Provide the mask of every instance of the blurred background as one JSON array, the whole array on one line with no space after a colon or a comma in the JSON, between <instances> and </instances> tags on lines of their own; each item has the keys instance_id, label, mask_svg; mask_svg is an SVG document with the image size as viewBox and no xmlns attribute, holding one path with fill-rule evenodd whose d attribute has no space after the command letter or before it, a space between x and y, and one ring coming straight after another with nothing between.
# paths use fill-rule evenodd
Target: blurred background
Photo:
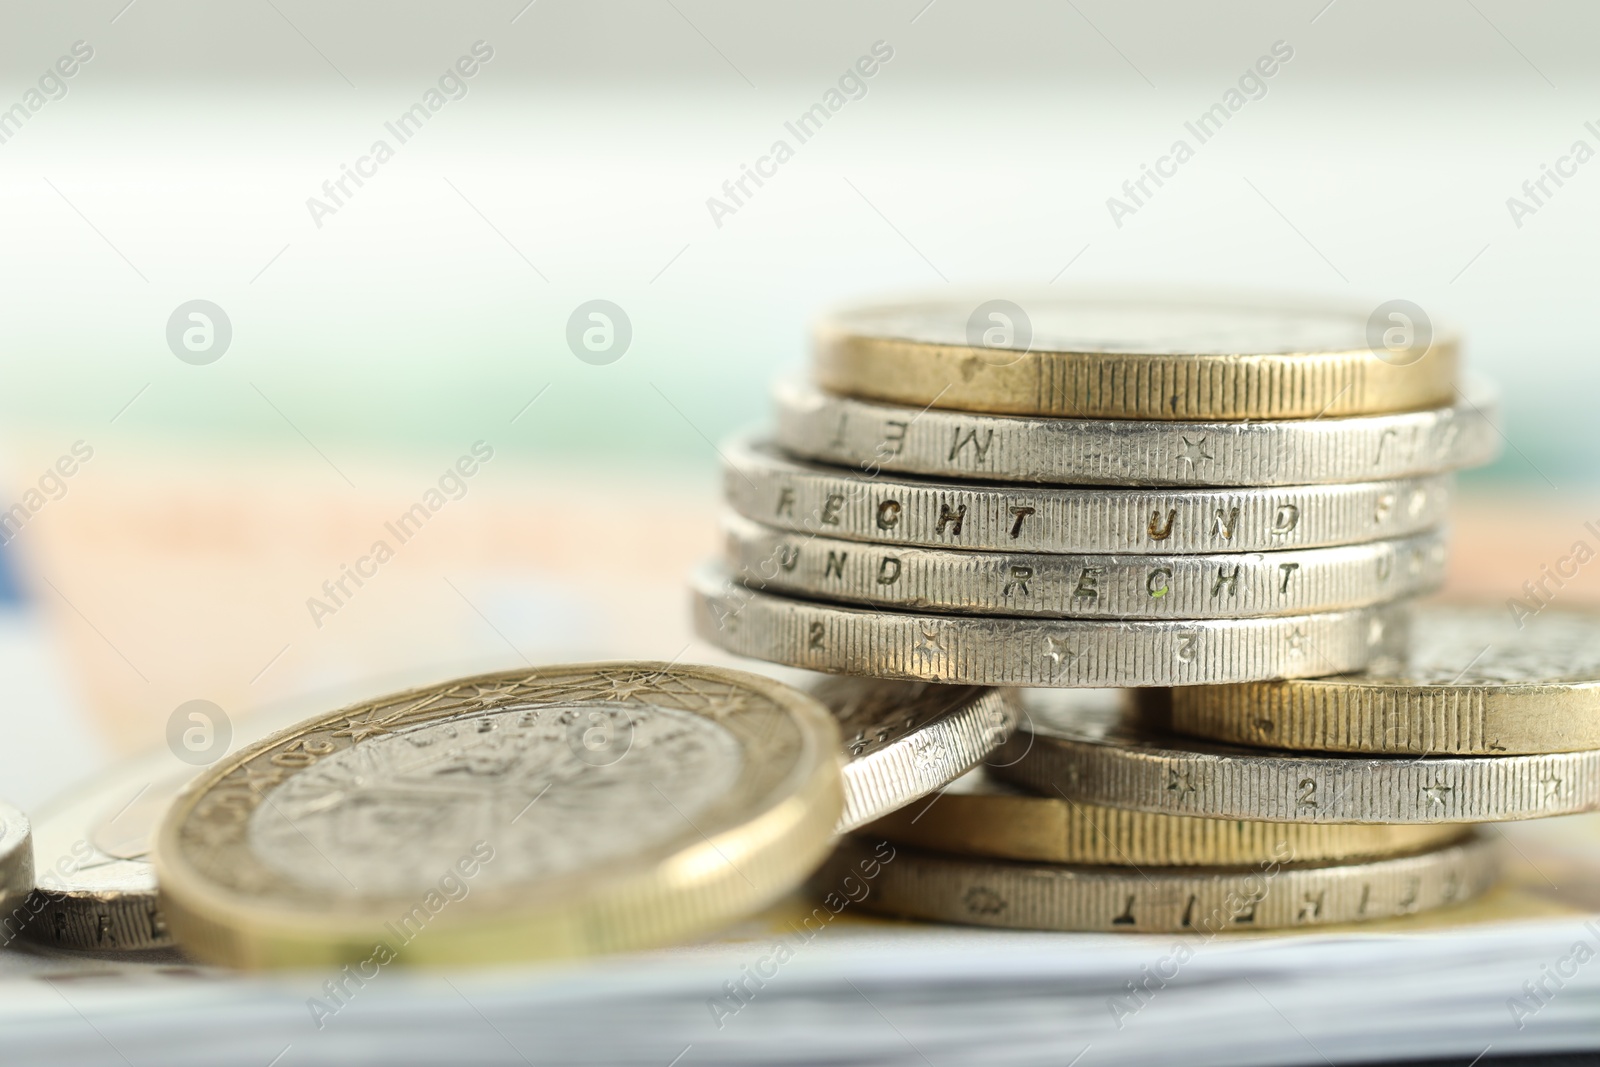
<instances>
[{"instance_id":1,"label":"blurred background","mask_svg":"<svg viewBox=\"0 0 1600 1067\"><path fill-rule=\"evenodd\" d=\"M1335 298L1365 306L1403 297L1464 331L1468 364L1502 386L1508 447L1497 466L1466 479L1452 584L1500 603L1600 525L1592 317L1600 182L1600 88L1590 54L1600 10L1575 3L1282 3L934 2L747 4L710 0L421 4L99 1L8 9L0 39L0 313L4 671L12 698L0 711L0 784L18 804L33 804L116 754L159 744L175 707L204 698L235 714L312 694L361 695L461 669L578 658L691 657L682 575L715 545L717 439L764 416L770 379L803 369L808 323L822 306L883 291L961 286L1202 283ZM603 366L576 357L568 320L591 299L615 303L632 329L625 351ZM1107 208L1181 137L1195 154L1129 214ZM1242 87L1244 103L1203 144L1184 126ZM1599 566L1559 590L1571 604L1600 597ZM827 121L801 139L786 124L831 101ZM420 502L429 517L401 539L388 527ZM1279 58L1273 75L1240 85L1263 55ZM182 341L199 305L211 332ZM466 456L471 477L446 476Z\"/></svg>"}]
</instances>

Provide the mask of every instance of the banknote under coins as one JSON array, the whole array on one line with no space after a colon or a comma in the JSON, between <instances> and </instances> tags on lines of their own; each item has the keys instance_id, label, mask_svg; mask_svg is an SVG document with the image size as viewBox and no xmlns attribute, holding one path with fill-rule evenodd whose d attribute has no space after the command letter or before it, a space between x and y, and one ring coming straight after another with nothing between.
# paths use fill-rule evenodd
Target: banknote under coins
<instances>
[{"instance_id":1,"label":"banknote under coins","mask_svg":"<svg viewBox=\"0 0 1600 1067\"><path fill-rule=\"evenodd\" d=\"M837 725L816 700L770 679L718 668L652 663L568 665L473 677L386 697L315 718L227 756L182 790L164 816L153 850L162 911L177 943L196 959L251 968L350 963L471 963L613 951L689 938L748 915L795 888L824 856L843 808Z\"/></svg>"}]
</instances>

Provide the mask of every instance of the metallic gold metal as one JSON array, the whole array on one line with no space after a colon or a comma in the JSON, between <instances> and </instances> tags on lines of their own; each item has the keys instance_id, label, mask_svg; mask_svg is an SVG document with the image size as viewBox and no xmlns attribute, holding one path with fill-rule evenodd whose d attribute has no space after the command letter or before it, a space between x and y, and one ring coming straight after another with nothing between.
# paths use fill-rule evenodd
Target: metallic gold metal
<instances>
[{"instance_id":1,"label":"metallic gold metal","mask_svg":"<svg viewBox=\"0 0 1600 1067\"><path fill-rule=\"evenodd\" d=\"M1189 735L1234 743L1303 751L1430 755L1499 755L1553 753L1600 749L1600 614L1553 611L1534 613L1524 606L1522 619L1505 607L1442 605L1421 608L1414 625L1412 644L1404 662L1386 662L1359 674L1285 683L1258 683L1176 690L1172 694L1172 728Z\"/></svg>"},{"instance_id":2,"label":"metallic gold metal","mask_svg":"<svg viewBox=\"0 0 1600 1067\"><path fill-rule=\"evenodd\" d=\"M1392 918L1464 902L1486 891L1498 877L1500 862L1492 842L1481 834L1431 852L1332 867L1299 865L1287 849L1270 861L1247 867L1148 869L1062 865L967 858L888 844L864 834L848 839L810 883L818 890L855 900L862 909L916 919L1018 929L1178 934L1205 937L1218 932L1300 928Z\"/></svg>"},{"instance_id":3,"label":"metallic gold metal","mask_svg":"<svg viewBox=\"0 0 1600 1067\"><path fill-rule=\"evenodd\" d=\"M926 800L878 819L860 830L864 838L972 857L1042 862L1133 867L1205 867L1250 865L1270 861L1287 847L1298 862L1317 863L1345 862L1411 853L1441 847L1464 836L1464 828L1451 825L1366 825L1303 824L1209 819L1149 813L1072 801L1061 795L1038 795L1013 787L980 769L964 776Z\"/></svg>"},{"instance_id":4,"label":"metallic gold metal","mask_svg":"<svg viewBox=\"0 0 1600 1067\"><path fill-rule=\"evenodd\" d=\"M159 828L154 854L163 910L178 945L198 959L252 968L353 963L461 964L623 950L696 935L762 908L796 886L824 856L842 808L837 726L816 700L769 679L719 668L652 663L566 665L479 676L394 695L316 718L226 757L178 795ZM407 853L453 855L458 848L482 861L421 869ZM444 877L465 894L444 898Z\"/></svg>"},{"instance_id":5,"label":"metallic gold metal","mask_svg":"<svg viewBox=\"0 0 1600 1067\"><path fill-rule=\"evenodd\" d=\"M1225 420L1335 417L1438 407L1453 402L1458 358L1456 338L1436 335L1425 352L1409 352L1396 362L1367 347L1367 313L1340 309L1239 304L1193 299L1079 298L1022 294L1015 299L1031 321L1029 348L988 347L969 336L969 322L984 298L938 298L900 305L850 309L825 318L815 329L813 352L815 381L830 391L877 401L977 412L1108 419Z\"/></svg>"}]
</instances>

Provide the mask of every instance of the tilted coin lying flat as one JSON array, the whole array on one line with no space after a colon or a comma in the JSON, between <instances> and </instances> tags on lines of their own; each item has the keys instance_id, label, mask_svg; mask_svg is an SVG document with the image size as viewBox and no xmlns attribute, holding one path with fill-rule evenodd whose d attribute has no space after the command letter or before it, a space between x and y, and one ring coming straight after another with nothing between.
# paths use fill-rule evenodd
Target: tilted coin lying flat
<instances>
[{"instance_id":1,"label":"tilted coin lying flat","mask_svg":"<svg viewBox=\"0 0 1600 1067\"><path fill-rule=\"evenodd\" d=\"M977 685L1061 687L1158 686L1210 684L1231 680L1320 675L1360 669L1406 634L1407 605L1389 605L1317 614L1222 620L1114 620L920 614L843 607L753 590L734 581L724 567L710 566L699 569L692 579L697 633L729 653L829 673Z\"/></svg>"},{"instance_id":2,"label":"tilted coin lying flat","mask_svg":"<svg viewBox=\"0 0 1600 1067\"><path fill-rule=\"evenodd\" d=\"M1418 610L1411 643L1402 658L1377 664L1360 674L1289 683L1268 683L1177 691L1172 694L1172 727L1186 734L1229 742L1294 750L1394 754L1508 755L1600 750L1600 614L1552 610L1535 613L1524 603L1520 614L1505 607L1440 604Z\"/></svg>"},{"instance_id":3,"label":"tilted coin lying flat","mask_svg":"<svg viewBox=\"0 0 1600 1067\"><path fill-rule=\"evenodd\" d=\"M1224 422L1026 417L882 404L824 392L806 383L786 382L776 387L776 443L795 456L871 473L883 471L952 479L1074 485L1284 486L1391 479L1470 468L1490 462L1501 449L1496 391L1485 380L1469 378L1450 406L1386 414L1335 418Z\"/></svg>"},{"instance_id":4,"label":"tilted coin lying flat","mask_svg":"<svg viewBox=\"0 0 1600 1067\"><path fill-rule=\"evenodd\" d=\"M654 663L570 664L480 676L402 693L315 718L224 758L177 796L160 827L154 854L163 911L178 945L201 960L253 967L351 963L368 969L394 963L463 963L584 954L646 946L703 933L762 908L799 884L825 855L842 808L838 730L827 710L809 696L769 679L719 668Z\"/></svg>"},{"instance_id":5,"label":"tilted coin lying flat","mask_svg":"<svg viewBox=\"0 0 1600 1067\"><path fill-rule=\"evenodd\" d=\"M724 444L726 501L736 512L754 521L797 532L882 544L1048 553L1150 553L1173 554L1271 551L1357 543L1412 535L1438 526L1447 519L1452 477L1448 475L1360 483L1269 488L1079 488L946 482L845 470L790 459L769 445L737 439Z\"/></svg>"},{"instance_id":6,"label":"tilted coin lying flat","mask_svg":"<svg viewBox=\"0 0 1600 1067\"><path fill-rule=\"evenodd\" d=\"M822 891L862 883L856 872L867 863L876 873L857 905L869 911L930 921L1040 930L1212 934L1230 930L1286 929L1398 917L1470 900L1492 886L1500 870L1496 848L1481 834L1432 851L1359 863L1324 866L1296 864L1288 851L1255 866L1143 870L976 859L885 844L872 848L873 837L858 835L847 840L811 882Z\"/></svg>"},{"instance_id":7,"label":"tilted coin lying flat","mask_svg":"<svg viewBox=\"0 0 1600 1067\"><path fill-rule=\"evenodd\" d=\"M751 587L810 598L904 611L1080 618L1234 618L1315 613L1370 606L1432 591L1444 580L1447 538L1444 530L1357 545L1257 553L1185 555L1020 553L870 544L764 526L732 513L723 517L726 568Z\"/></svg>"},{"instance_id":8,"label":"tilted coin lying flat","mask_svg":"<svg viewBox=\"0 0 1600 1067\"><path fill-rule=\"evenodd\" d=\"M862 838L971 857L1142 868L1252 865L1290 854L1298 862L1347 862L1406 854L1443 846L1464 836L1466 829L1452 825L1354 825L1281 823L1197 818L1136 811L1073 801L1059 794L1049 796L1026 792L979 768L922 801L881 818L861 829Z\"/></svg>"},{"instance_id":9,"label":"tilted coin lying flat","mask_svg":"<svg viewBox=\"0 0 1600 1067\"><path fill-rule=\"evenodd\" d=\"M823 678L808 688L837 718L844 744L843 774L845 807L836 831L841 834L911 803L966 773L1002 743L1016 723L1015 696L1009 690L858 678Z\"/></svg>"},{"instance_id":10,"label":"tilted coin lying flat","mask_svg":"<svg viewBox=\"0 0 1600 1067\"><path fill-rule=\"evenodd\" d=\"M1079 802L1206 818L1319 823L1457 823L1523 820L1600 809L1600 751L1515 756L1398 758L1394 757L1320 756L1226 745L1176 736L1127 713L1105 715L1097 708L1073 707L1069 698L1040 692L1024 694L1024 723L997 752L992 767L1004 779L1037 792L1058 793Z\"/></svg>"},{"instance_id":11,"label":"tilted coin lying flat","mask_svg":"<svg viewBox=\"0 0 1600 1067\"><path fill-rule=\"evenodd\" d=\"M1459 346L1452 332L1435 327L1415 305L1363 309L1214 294L1065 293L1059 290L941 296L839 310L816 324L812 364L817 384L835 393L906 405L967 411L1084 418L1202 420L1319 418L1432 408L1453 402Z\"/></svg>"}]
</instances>

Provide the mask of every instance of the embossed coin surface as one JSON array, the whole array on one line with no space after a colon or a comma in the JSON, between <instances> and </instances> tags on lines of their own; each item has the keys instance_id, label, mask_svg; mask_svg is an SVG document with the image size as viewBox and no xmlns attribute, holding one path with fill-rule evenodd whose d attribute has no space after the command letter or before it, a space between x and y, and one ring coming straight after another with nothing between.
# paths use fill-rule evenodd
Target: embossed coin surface
<instances>
[{"instance_id":1,"label":"embossed coin surface","mask_svg":"<svg viewBox=\"0 0 1600 1067\"><path fill-rule=\"evenodd\" d=\"M900 610L1073 618L1233 618L1314 613L1360 607L1410 597L1436 588L1444 579L1447 540L1444 530L1366 544L1271 552L1174 555L999 552L871 544L768 527L731 514L723 516L724 558L729 571L754 587L813 598Z\"/></svg>"},{"instance_id":2,"label":"embossed coin surface","mask_svg":"<svg viewBox=\"0 0 1600 1067\"><path fill-rule=\"evenodd\" d=\"M837 828L841 834L915 801L967 772L1002 743L1015 724L1017 712L1014 694L1003 689L856 678L820 678L809 691L835 714L843 737L845 809Z\"/></svg>"},{"instance_id":3,"label":"embossed coin surface","mask_svg":"<svg viewBox=\"0 0 1600 1067\"><path fill-rule=\"evenodd\" d=\"M1141 812L1073 801L1059 794L1046 796L1021 790L981 769L969 773L925 800L889 814L863 828L861 837L973 857L1144 868L1247 865L1270 861L1287 848L1298 862L1344 862L1410 853L1445 845L1463 836L1465 829L1448 824L1414 826L1305 824L1209 819Z\"/></svg>"},{"instance_id":4,"label":"embossed coin surface","mask_svg":"<svg viewBox=\"0 0 1600 1067\"><path fill-rule=\"evenodd\" d=\"M1468 379L1452 406L1359 417L1228 422L1023 417L883 404L827 393L810 385L786 382L776 388L776 443L797 456L868 472L888 471L942 478L1071 485L1285 486L1398 478L1478 466L1492 460L1501 448L1495 390L1484 381Z\"/></svg>"},{"instance_id":5,"label":"embossed coin surface","mask_svg":"<svg viewBox=\"0 0 1600 1067\"><path fill-rule=\"evenodd\" d=\"M1467 901L1490 888L1499 873L1498 853L1486 836L1474 835L1460 843L1417 854L1337 866L1302 865L1285 846L1276 856L1255 866L1134 870L1128 867L1060 865L975 859L899 846L870 847L877 838L861 834L847 840L812 881L818 889L849 888L861 864L870 864L877 874L858 906L876 912L924 920L1024 929L1208 935L1228 930L1286 929L1393 918Z\"/></svg>"},{"instance_id":6,"label":"embossed coin surface","mask_svg":"<svg viewBox=\"0 0 1600 1067\"><path fill-rule=\"evenodd\" d=\"M1409 606L1401 604L1305 615L1210 620L1025 618L984 615L938 615L851 608L759 591L735 582L723 566L698 569L692 580L697 633L728 652L789 666L830 673L972 685L1065 687L1205 685L1231 679L1311 676L1360 669L1406 634Z\"/></svg>"},{"instance_id":7,"label":"embossed coin surface","mask_svg":"<svg viewBox=\"0 0 1600 1067\"><path fill-rule=\"evenodd\" d=\"M1398 758L1394 757L1319 756L1235 746L1179 737L1124 710L1108 713L1099 707L1075 706L1070 695L1039 690L1024 693L1024 723L990 760L995 774L1033 791L1113 807L1206 818L1315 823L1457 823L1523 820L1600 809L1600 751L1511 756Z\"/></svg>"},{"instance_id":8,"label":"embossed coin surface","mask_svg":"<svg viewBox=\"0 0 1600 1067\"><path fill-rule=\"evenodd\" d=\"M948 296L847 309L824 318L814 330L814 374L819 385L841 394L901 404L969 411L1088 418L1195 420L1318 418L1440 407L1453 401L1458 342L1444 331L1432 330L1427 348L1399 360L1367 343L1368 309L1303 305L1268 300L1180 295L1165 297L1047 292ZM968 329L976 310L1002 296L1018 311L977 334Z\"/></svg>"},{"instance_id":9,"label":"embossed coin surface","mask_svg":"<svg viewBox=\"0 0 1600 1067\"><path fill-rule=\"evenodd\" d=\"M1073 488L955 482L847 470L789 459L770 445L737 438L724 444L726 501L738 513L769 526L865 542L994 551L1181 554L1265 551L1358 543L1410 535L1439 526L1447 518L1452 476L1443 475L1360 483L1269 488Z\"/></svg>"},{"instance_id":10,"label":"embossed coin surface","mask_svg":"<svg viewBox=\"0 0 1600 1067\"><path fill-rule=\"evenodd\" d=\"M1497 755L1547 753L1600 749L1600 614L1538 609L1531 599L1506 606L1433 605L1419 610L1410 647L1402 660L1378 665L1361 674L1291 683L1257 684L1177 691L1172 694L1173 727L1183 733L1230 742L1296 750L1406 754Z\"/></svg>"},{"instance_id":11,"label":"embossed coin surface","mask_svg":"<svg viewBox=\"0 0 1600 1067\"><path fill-rule=\"evenodd\" d=\"M705 932L765 906L804 879L822 858L842 808L837 726L816 700L769 679L718 668L650 663L567 665L480 676L395 695L313 719L227 757L178 795L163 821L154 852L163 909L178 945L200 959L250 967L325 964L472 962L583 954L656 944Z\"/></svg>"}]
</instances>

